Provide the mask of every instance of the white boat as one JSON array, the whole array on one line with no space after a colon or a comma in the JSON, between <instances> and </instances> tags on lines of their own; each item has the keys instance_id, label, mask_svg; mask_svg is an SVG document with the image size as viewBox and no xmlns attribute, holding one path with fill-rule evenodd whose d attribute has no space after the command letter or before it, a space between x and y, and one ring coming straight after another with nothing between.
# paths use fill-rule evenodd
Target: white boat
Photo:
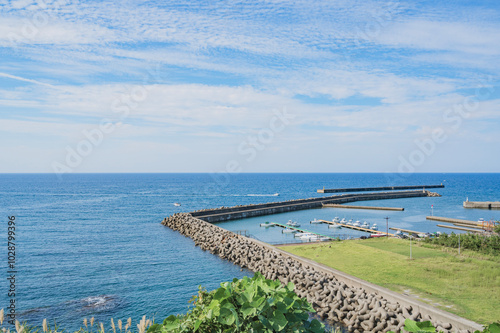
<instances>
[{"instance_id":1,"label":"white boat","mask_svg":"<svg viewBox=\"0 0 500 333\"><path fill-rule=\"evenodd\" d=\"M298 232L297 230L289 229L290 228L286 228L282 230L282 233L294 233Z\"/></svg>"},{"instance_id":2,"label":"white boat","mask_svg":"<svg viewBox=\"0 0 500 333\"><path fill-rule=\"evenodd\" d=\"M289 220L286 224L289 226L296 227L300 227L300 224L296 222L294 222L291 220Z\"/></svg>"},{"instance_id":3,"label":"white boat","mask_svg":"<svg viewBox=\"0 0 500 333\"><path fill-rule=\"evenodd\" d=\"M333 220L333 222L339 223L340 222L341 222L339 217L335 217Z\"/></svg>"},{"instance_id":4,"label":"white boat","mask_svg":"<svg viewBox=\"0 0 500 333\"><path fill-rule=\"evenodd\" d=\"M266 228L270 227L274 227L274 223L266 222L265 223L261 223L260 226L261 227L266 227Z\"/></svg>"},{"instance_id":5,"label":"white boat","mask_svg":"<svg viewBox=\"0 0 500 333\"><path fill-rule=\"evenodd\" d=\"M365 220L361 226L361 228L369 229L370 228L370 224L367 222Z\"/></svg>"},{"instance_id":6,"label":"white boat","mask_svg":"<svg viewBox=\"0 0 500 333\"><path fill-rule=\"evenodd\" d=\"M402 235L403 234L401 230L397 230L395 234L397 236Z\"/></svg>"},{"instance_id":7,"label":"white boat","mask_svg":"<svg viewBox=\"0 0 500 333\"><path fill-rule=\"evenodd\" d=\"M279 193L275 193L275 194L272 195L274 196L279 196Z\"/></svg>"},{"instance_id":8,"label":"white boat","mask_svg":"<svg viewBox=\"0 0 500 333\"><path fill-rule=\"evenodd\" d=\"M176 202L177 203L172 204L175 206L181 206L181 204Z\"/></svg>"},{"instance_id":9,"label":"white boat","mask_svg":"<svg viewBox=\"0 0 500 333\"><path fill-rule=\"evenodd\" d=\"M342 224L346 224L347 222L345 218L344 218L339 222Z\"/></svg>"},{"instance_id":10,"label":"white boat","mask_svg":"<svg viewBox=\"0 0 500 333\"><path fill-rule=\"evenodd\" d=\"M314 220L310 221L310 224L319 224L324 223L322 221L318 220L315 218Z\"/></svg>"},{"instance_id":11,"label":"white boat","mask_svg":"<svg viewBox=\"0 0 500 333\"><path fill-rule=\"evenodd\" d=\"M304 236L311 235L312 235L311 233L301 232L300 231L294 234L296 235L293 235L297 238L300 238Z\"/></svg>"},{"instance_id":12,"label":"white boat","mask_svg":"<svg viewBox=\"0 0 500 333\"><path fill-rule=\"evenodd\" d=\"M308 233L304 233L301 235L297 237L301 239L302 240L307 240L309 241L313 240L317 238L317 235L315 234Z\"/></svg>"},{"instance_id":13,"label":"white boat","mask_svg":"<svg viewBox=\"0 0 500 333\"><path fill-rule=\"evenodd\" d=\"M361 226L361 224L359 220L358 220L352 224L352 226L359 227Z\"/></svg>"},{"instance_id":14,"label":"white boat","mask_svg":"<svg viewBox=\"0 0 500 333\"><path fill-rule=\"evenodd\" d=\"M340 229L342 226L339 224L329 224L329 228L338 229Z\"/></svg>"},{"instance_id":15,"label":"white boat","mask_svg":"<svg viewBox=\"0 0 500 333\"><path fill-rule=\"evenodd\" d=\"M333 240L329 237L324 236L320 236L319 239L319 241L330 241Z\"/></svg>"},{"instance_id":16,"label":"white boat","mask_svg":"<svg viewBox=\"0 0 500 333\"><path fill-rule=\"evenodd\" d=\"M373 230L378 230L378 227L376 223L375 224L374 223L370 229Z\"/></svg>"},{"instance_id":17,"label":"white boat","mask_svg":"<svg viewBox=\"0 0 500 333\"><path fill-rule=\"evenodd\" d=\"M352 226L353 225L352 220L350 220L345 224L347 225L351 225Z\"/></svg>"}]
</instances>

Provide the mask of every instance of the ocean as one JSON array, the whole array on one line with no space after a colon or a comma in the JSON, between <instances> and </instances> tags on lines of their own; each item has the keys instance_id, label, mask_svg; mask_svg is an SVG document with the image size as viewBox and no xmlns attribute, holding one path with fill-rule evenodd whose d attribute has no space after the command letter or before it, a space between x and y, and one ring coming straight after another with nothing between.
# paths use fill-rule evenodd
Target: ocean
<instances>
[{"instance_id":1,"label":"ocean","mask_svg":"<svg viewBox=\"0 0 500 333\"><path fill-rule=\"evenodd\" d=\"M83 326L83 318L94 317L109 327L110 318L126 320L130 316L136 323L143 315L160 321L171 314L185 313L188 309L188 302L200 285L210 290L216 288L222 282L254 274L195 247L191 240L161 225L162 218L174 213L209 208L324 196L315 191L321 188L445 184L445 189L433 189L443 197L433 197L360 202L352 204L381 206L404 207L404 212L340 209L330 208L301 211L221 223L224 228L244 231L256 238L274 244L295 241L292 235L283 234L276 228L260 228L259 224L265 221L286 223L291 218L310 229L333 235L338 232L344 236L359 237L363 233L347 231L331 231L324 225L309 225L313 218L332 220L335 216L375 223L384 231L388 216L389 226L421 231L452 231L436 227L437 222L425 221L425 216L432 215L475 220L480 218L500 220L500 211L463 209L462 203L468 197L470 201L500 201L500 174L422 174L400 175L377 174L246 174L213 176L209 174L69 174L60 179L51 174L0 174L0 208L3 221L0 236L7 239L9 217L15 216L15 296L17 319L39 326L44 318L71 332ZM7 244L4 240L0 265L0 307L6 308L12 298L7 295L10 287Z\"/></svg>"}]
</instances>

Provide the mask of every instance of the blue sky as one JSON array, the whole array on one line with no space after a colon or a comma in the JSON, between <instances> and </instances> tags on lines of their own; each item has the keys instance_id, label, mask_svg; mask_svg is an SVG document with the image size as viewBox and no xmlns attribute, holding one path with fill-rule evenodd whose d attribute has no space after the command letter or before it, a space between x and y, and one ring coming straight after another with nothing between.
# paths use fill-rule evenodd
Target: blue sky
<instances>
[{"instance_id":1,"label":"blue sky","mask_svg":"<svg viewBox=\"0 0 500 333\"><path fill-rule=\"evenodd\" d=\"M112 1L30 0L0 1L0 172L51 172L60 175L72 172L500 172L500 3L496 1L237 1Z\"/></svg>"}]
</instances>

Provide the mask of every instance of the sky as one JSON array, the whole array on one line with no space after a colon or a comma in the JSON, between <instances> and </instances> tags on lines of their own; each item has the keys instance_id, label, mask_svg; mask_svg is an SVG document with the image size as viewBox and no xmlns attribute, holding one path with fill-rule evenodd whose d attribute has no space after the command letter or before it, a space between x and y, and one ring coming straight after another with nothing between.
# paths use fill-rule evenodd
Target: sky
<instances>
[{"instance_id":1,"label":"sky","mask_svg":"<svg viewBox=\"0 0 500 333\"><path fill-rule=\"evenodd\" d=\"M400 172L500 172L500 1L440 1L300 0L142 1L0 0L0 173L53 173L61 177L68 173L107 172Z\"/></svg>"}]
</instances>

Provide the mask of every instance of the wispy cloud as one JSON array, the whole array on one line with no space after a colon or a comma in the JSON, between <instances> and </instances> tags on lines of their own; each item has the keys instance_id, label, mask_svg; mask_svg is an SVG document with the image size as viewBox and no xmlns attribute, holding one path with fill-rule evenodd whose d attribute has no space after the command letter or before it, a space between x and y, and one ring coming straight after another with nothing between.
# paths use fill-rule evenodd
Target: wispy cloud
<instances>
[{"instance_id":1,"label":"wispy cloud","mask_svg":"<svg viewBox=\"0 0 500 333\"><path fill-rule=\"evenodd\" d=\"M330 147L347 159L356 151L362 152L379 168L391 169L391 165L381 163L372 152L387 146L387 156L394 156L411 145L414 138L427 135L443 125L443 110L461 104L477 87L486 86L494 92L499 89L499 53L500 27L498 6L470 3L436 4L408 1L258 1L248 2L223 0L214 2L172 1L125 2L60 0L39 2L20 0L2 3L0 15L0 119L4 132L24 134L9 143L27 154L30 143L44 142L55 150L47 153L46 164L69 145L82 138L82 129L93 129L103 118L121 126L106 141L115 151L107 151L119 161L125 140L141 158L159 149L169 149L182 160L183 153L231 156L241 140L265 127L274 110L286 107L296 116L294 124L269 150L270 169L277 169L293 145L299 156L310 158ZM489 93L488 98L479 101L474 113L464 121L460 132L449 133L462 138L463 134L485 143L484 155L498 138L493 129L500 124L498 116L498 93ZM93 161L83 169L89 171L116 164L103 157L106 162ZM130 101L134 88L145 95L135 101ZM305 162L297 166L313 172L314 167ZM203 149L196 148L201 139L206 143ZM265 164L255 164L255 170L263 170Z\"/></svg>"}]
</instances>

